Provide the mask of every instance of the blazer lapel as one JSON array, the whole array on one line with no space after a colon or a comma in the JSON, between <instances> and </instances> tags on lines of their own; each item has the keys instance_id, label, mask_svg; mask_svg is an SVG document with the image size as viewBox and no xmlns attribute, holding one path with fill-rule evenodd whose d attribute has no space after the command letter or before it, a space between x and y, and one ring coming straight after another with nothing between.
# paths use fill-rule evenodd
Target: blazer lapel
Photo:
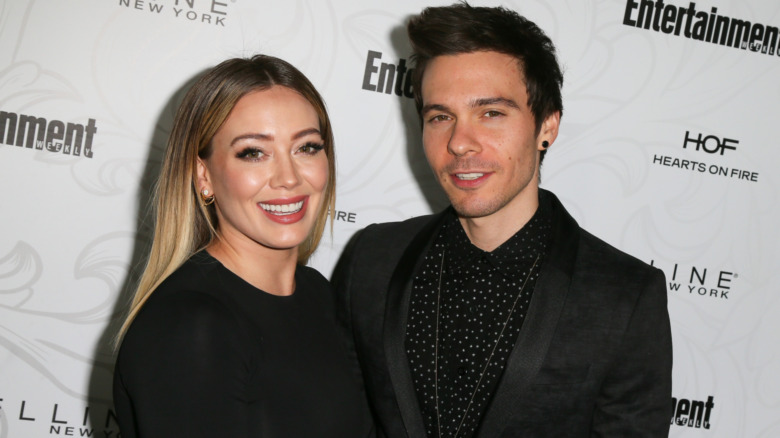
<instances>
[{"instance_id":1,"label":"blazer lapel","mask_svg":"<svg viewBox=\"0 0 780 438\"><path fill-rule=\"evenodd\" d=\"M423 261L447 213L446 210L432 218L417 234L404 252L390 280L386 301L384 330L383 335L385 354L393 388L407 433L409 437L421 437L426 435L424 423L414 387L404 344L412 285L415 274Z\"/></svg>"},{"instance_id":2,"label":"blazer lapel","mask_svg":"<svg viewBox=\"0 0 780 438\"><path fill-rule=\"evenodd\" d=\"M541 367L556 328L568 292L579 240L579 227L576 222L565 210L555 196L548 192L539 190L550 204L553 223L553 244L536 285L525 321L509 358L501 380L476 435L480 438L498 437L505 428L509 420L517 414L516 403Z\"/></svg>"}]
</instances>

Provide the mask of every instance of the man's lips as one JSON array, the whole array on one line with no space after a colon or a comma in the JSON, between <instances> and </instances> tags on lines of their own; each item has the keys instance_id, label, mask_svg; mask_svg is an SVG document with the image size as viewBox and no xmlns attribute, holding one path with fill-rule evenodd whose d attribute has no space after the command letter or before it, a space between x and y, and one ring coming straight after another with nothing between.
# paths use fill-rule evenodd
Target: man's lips
<instances>
[{"instance_id":1,"label":"man's lips","mask_svg":"<svg viewBox=\"0 0 780 438\"><path fill-rule=\"evenodd\" d=\"M475 180L481 177L486 173L482 172L471 172L469 173L458 173L454 174L455 177L461 180Z\"/></svg>"},{"instance_id":2,"label":"man's lips","mask_svg":"<svg viewBox=\"0 0 780 438\"><path fill-rule=\"evenodd\" d=\"M461 188L473 188L478 186L488 179L492 174L492 172L467 171L467 172L450 173L450 178L454 185Z\"/></svg>"}]
</instances>

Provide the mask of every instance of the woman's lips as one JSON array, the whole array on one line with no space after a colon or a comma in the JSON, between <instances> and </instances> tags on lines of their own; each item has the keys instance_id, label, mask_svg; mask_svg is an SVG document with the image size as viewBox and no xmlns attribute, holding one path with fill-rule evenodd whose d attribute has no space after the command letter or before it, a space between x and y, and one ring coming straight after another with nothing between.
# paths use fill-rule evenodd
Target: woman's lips
<instances>
[{"instance_id":1,"label":"woman's lips","mask_svg":"<svg viewBox=\"0 0 780 438\"><path fill-rule=\"evenodd\" d=\"M291 224L300 221L305 215L309 197L304 195L292 198L268 200L268 201L259 202L258 205L265 214L269 218L275 222L283 224Z\"/></svg>"}]
</instances>

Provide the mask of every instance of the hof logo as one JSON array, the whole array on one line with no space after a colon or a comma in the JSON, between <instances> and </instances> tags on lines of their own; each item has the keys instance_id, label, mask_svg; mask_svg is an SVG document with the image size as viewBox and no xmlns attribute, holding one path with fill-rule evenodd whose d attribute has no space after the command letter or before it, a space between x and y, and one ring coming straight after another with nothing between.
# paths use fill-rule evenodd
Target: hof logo
<instances>
[{"instance_id":1,"label":"hof logo","mask_svg":"<svg viewBox=\"0 0 780 438\"><path fill-rule=\"evenodd\" d=\"M45 149L50 152L78 156L82 155L87 158L93 158L92 144L94 135L97 131L95 119L88 119L86 126L82 124L68 123L57 120L50 120L40 117L3 111L0 111L0 144L13 145L33 150L41 150Z\"/></svg>"},{"instance_id":2,"label":"hof logo","mask_svg":"<svg viewBox=\"0 0 780 438\"><path fill-rule=\"evenodd\" d=\"M725 149L736 150L736 145L738 145L740 141L726 138L720 139L713 135L708 135L704 138L700 132L697 138L691 138L689 131L686 131L683 147L685 150L690 145L694 145L696 151L703 151L710 154L717 154L724 155Z\"/></svg>"},{"instance_id":3,"label":"hof logo","mask_svg":"<svg viewBox=\"0 0 780 438\"><path fill-rule=\"evenodd\" d=\"M27 424L40 424L42 428L48 428L48 435L75 436L88 436L117 437L121 436L116 416L113 410L109 407L93 408L89 406L78 407L70 405L65 406L57 403L49 404L44 404L29 400L11 401L0 398L0 414L4 412L9 422L18 422L20 428Z\"/></svg>"},{"instance_id":4,"label":"hof logo","mask_svg":"<svg viewBox=\"0 0 780 438\"><path fill-rule=\"evenodd\" d=\"M672 398L673 410L673 414L671 420L671 425L684 426L695 428L699 428L710 429L711 426L710 419L711 412L714 406L714 397L710 395L706 401L693 400Z\"/></svg>"},{"instance_id":5,"label":"hof logo","mask_svg":"<svg viewBox=\"0 0 780 438\"><path fill-rule=\"evenodd\" d=\"M411 77L414 70L406 68L406 60L401 58L397 65L385 63L381 63L378 67L375 61L382 58L382 53L369 50L368 53L363 78L362 89L381 93L390 94L394 91L397 96L404 96L408 98L413 98L413 93Z\"/></svg>"},{"instance_id":6,"label":"hof logo","mask_svg":"<svg viewBox=\"0 0 780 438\"><path fill-rule=\"evenodd\" d=\"M670 268L665 268L660 267L664 272L668 281L668 288L669 292L676 291L688 292L689 295L696 295L702 297L710 297L718 299L728 299L732 285L732 281L740 276L736 273L722 270L716 271L698 266L683 267L676 263ZM651 260L650 265L655 267L654 260Z\"/></svg>"},{"instance_id":7,"label":"hof logo","mask_svg":"<svg viewBox=\"0 0 780 438\"><path fill-rule=\"evenodd\" d=\"M677 158L671 156L653 155L653 164L701 173L707 173L712 175L754 182L758 182L759 172L736 168L732 168L722 165L710 164L700 161ZM726 138L720 138L714 135L705 135L701 133L692 135L690 131L686 131L682 144L682 148L687 150L707 153L711 156L723 156L727 150L732 151L736 151L739 144L738 140Z\"/></svg>"},{"instance_id":8,"label":"hof logo","mask_svg":"<svg viewBox=\"0 0 780 438\"><path fill-rule=\"evenodd\" d=\"M131 9L169 16L179 19L197 23L225 27L228 5L227 0L119 0L119 5Z\"/></svg>"}]
</instances>

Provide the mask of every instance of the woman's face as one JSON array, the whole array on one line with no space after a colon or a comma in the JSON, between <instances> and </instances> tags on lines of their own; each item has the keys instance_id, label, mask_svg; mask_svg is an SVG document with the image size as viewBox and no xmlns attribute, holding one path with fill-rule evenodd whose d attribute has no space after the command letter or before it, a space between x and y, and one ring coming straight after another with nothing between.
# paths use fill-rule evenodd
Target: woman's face
<instances>
[{"instance_id":1,"label":"woman's face","mask_svg":"<svg viewBox=\"0 0 780 438\"><path fill-rule=\"evenodd\" d=\"M206 189L215 196L219 231L225 243L237 249L255 250L257 246L278 250L290 250L302 243L314 225L328 179L328 159L323 149L324 142L320 132L318 116L313 106L297 92L282 86L274 86L266 90L251 92L240 99L213 138L211 155L206 159L197 161L199 190Z\"/></svg>"}]
</instances>

